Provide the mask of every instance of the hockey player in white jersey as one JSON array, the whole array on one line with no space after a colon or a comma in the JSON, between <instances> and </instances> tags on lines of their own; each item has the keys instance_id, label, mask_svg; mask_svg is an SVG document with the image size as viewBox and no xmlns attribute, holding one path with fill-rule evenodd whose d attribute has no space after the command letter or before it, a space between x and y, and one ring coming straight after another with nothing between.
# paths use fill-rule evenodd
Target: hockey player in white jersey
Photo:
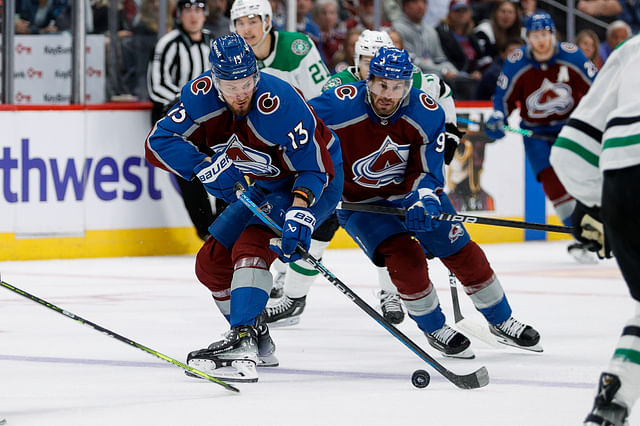
<instances>
[{"instance_id":1,"label":"hockey player in white jersey","mask_svg":"<svg viewBox=\"0 0 640 426\"><path fill-rule=\"evenodd\" d=\"M296 325L306 305L306 297L318 272L303 260L295 263L290 263L286 275L280 272L274 281L274 288L284 284L283 292L272 292L272 297L282 297L278 302L267 308L265 321L276 326ZM365 80L369 72L369 64L379 47L394 47L388 32L367 30L361 33L355 45L354 65L332 76L323 87L323 91L345 84ZM445 122L447 133L447 148L445 152L445 163L449 165L462 133L457 129L455 107L450 87L434 74L423 74L420 69L414 66L411 80L413 87L424 91L437 101L445 112ZM377 294L380 302L380 309L385 319L394 324L402 323L405 315L401 301L388 273L386 267L377 267L380 289ZM338 227L329 228L331 221L324 226L320 226L316 232L322 235L316 235L319 239L312 240L312 251L315 247L314 256L321 257Z\"/></svg>"},{"instance_id":2,"label":"hockey player in white jersey","mask_svg":"<svg viewBox=\"0 0 640 426\"><path fill-rule=\"evenodd\" d=\"M284 80L301 90L304 96L309 99L320 94L322 86L326 82L330 75L317 48L308 36L302 33L274 30L272 23L272 9L268 0L235 0L230 11L230 31L236 32L246 40L252 48L258 61L258 66L261 72L268 73Z\"/></svg>"},{"instance_id":3,"label":"hockey player in white jersey","mask_svg":"<svg viewBox=\"0 0 640 426\"><path fill-rule=\"evenodd\" d=\"M635 314L625 325L607 369L601 374L595 403L584 424L591 426L626 426L629 412L640 395L640 242L637 231L640 227L640 94L640 38L635 37L617 48L609 58L590 89L570 116L551 151L550 161L557 175L567 190L578 202L572 217L576 238L601 257L610 257L613 251L635 304Z\"/></svg>"}]
</instances>

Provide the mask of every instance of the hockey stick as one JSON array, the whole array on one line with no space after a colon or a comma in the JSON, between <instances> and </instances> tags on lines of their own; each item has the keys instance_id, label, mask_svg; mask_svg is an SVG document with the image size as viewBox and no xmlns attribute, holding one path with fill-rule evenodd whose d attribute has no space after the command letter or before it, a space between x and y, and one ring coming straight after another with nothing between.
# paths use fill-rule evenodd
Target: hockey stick
<instances>
[{"instance_id":1,"label":"hockey stick","mask_svg":"<svg viewBox=\"0 0 640 426\"><path fill-rule=\"evenodd\" d=\"M523 229L529 229L561 233L572 234L572 227L517 221L467 215L458 213L454 214L446 213L441 213L436 219L440 221L453 222L475 223L480 224L507 227ZM394 215L404 217L405 215L405 209L371 204L363 204L343 201L338 204L338 209Z\"/></svg>"},{"instance_id":2,"label":"hockey stick","mask_svg":"<svg viewBox=\"0 0 640 426\"><path fill-rule=\"evenodd\" d=\"M0 280L0 284L7 289L38 303L58 313L76 321L81 324L89 326L96 330L101 332L122 342L130 345L170 363L179 367L195 375L215 383L230 391L239 392L239 389L221 380L211 376L174 359L123 336L61 308L38 297L16 287L6 282Z\"/></svg>"},{"instance_id":3,"label":"hockey stick","mask_svg":"<svg viewBox=\"0 0 640 426\"><path fill-rule=\"evenodd\" d=\"M476 338L493 347L501 347L499 344L487 328L468 319L463 317L460 307L457 289L457 277L449 270L449 280L455 323L459 329Z\"/></svg>"},{"instance_id":4,"label":"hockey stick","mask_svg":"<svg viewBox=\"0 0 640 426\"><path fill-rule=\"evenodd\" d=\"M551 142L555 142L556 137L534 133L533 131L524 129L511 127L507 125L503 125L502 129L506 131L519 134L528 137L547 141ZM457 117L457 121L462 123L478 125L482 127L485 125L482 123L461 117Z\"/></svg>"},{"instance_id":5,"label":"hockey stick","mask_svg":"<svg viewBox=\"0 0 640 426\"><path fill-rule=\"evenodd\" d=\"M300 246L297 246L297 252L333 285L381 325L395 337L408 347L417 355L456 386L463 389L473 389L485 386L489 383L489 376L486 367L482 367L475 372L465 375L458 375L449 370L433 358L371 307L324 266L320 261L316 259ZM238 195L242 203L248 208L279 237L282 235L282 228L276 223L265 213L244 193L239 190Z\"/></svg>"}]
</instances>

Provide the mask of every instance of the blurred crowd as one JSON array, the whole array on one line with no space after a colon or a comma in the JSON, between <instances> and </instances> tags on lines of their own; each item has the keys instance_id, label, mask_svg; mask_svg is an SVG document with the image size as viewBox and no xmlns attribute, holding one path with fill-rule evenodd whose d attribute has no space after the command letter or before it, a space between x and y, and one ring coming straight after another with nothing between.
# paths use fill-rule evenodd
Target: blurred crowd
<instances>
[{"instance_id":1,"label":"blurred crowd","mask_svg":"<svg viewBox=\"0 0 640 426\"><path fill-rule=\"evenodd\" d=\"M523 22L539 9L549 12L558 26L558 39L566 39L565 14L538 0L382 0L381 29L388 31L397 46L408 49L414 63L425 72L436 73L448 82L458 100L489 99L495 89L495 82L506 56L514 49L523 44ZM110 0L86 0L86 33L109 35L110 27L117 30L117 46L110 47L107 36L107 49L113 48L116 53L105 57L117 65L106 68L113 74L108 78L107 99L127 98L142 100L149 99L145 82L146 70L158 37L159 0L119 0L117 13L109 13ZM297 0L296 31L306 33L316 44L329 71L334 74L353 64L355 42L363 29L374 29L374 0ZM597 20L577 18L575 43L599 69L613 49L640 29L640 0L578 0L575 7L582 13ZM69 31L71 24L71 0L16 0L15 34L43 34ZM215 37L228 33L231 0L203 0L209 10L204 27ZM286 6L284 0L269 0L273 9L273 25L276 30L285 30ZM169 0L165 33L179 24L176 18L176 0ZM110 15L117 16L117 23L109 25Z\"/></svg>"}]
</instances>

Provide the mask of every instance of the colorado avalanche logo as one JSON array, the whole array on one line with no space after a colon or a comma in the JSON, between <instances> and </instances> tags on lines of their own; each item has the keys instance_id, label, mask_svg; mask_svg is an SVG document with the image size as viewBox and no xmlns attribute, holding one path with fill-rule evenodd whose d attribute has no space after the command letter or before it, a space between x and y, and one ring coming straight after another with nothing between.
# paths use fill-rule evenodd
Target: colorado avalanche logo
<instances>
[{"instance_id":1,"label":"colorado avalanche logo","mask_svg":"<svg viewBox=\"0 0 640 426\"><path fill-rule=\"evenodd\" d=\"M280 172L279 169L272 165L270 156L243 145L234 133L227 143L214 146L212 148L216 153L221 152L226 152L228 156L233 162L236 167L243 173L257 176L272 177L278 176Z\"/></svg>"},{"instance_id":2,"label":"colorado avalanche logo","mask_svg":"<svg viewBox=\"0 0 640 426\"><path fill-rule=\"evenodd\" d=\"M453 243L460 237L464 235L464 229L460 224L456 223L452 223L451 226L448 236L449 239L451 243Z\"/></svg>"},{"instance_id":3,"label":"colorado avalanche logo","mask_svg":"<svg viewBox=\"0 0 640 426\"><path fill-rule=\"evenodd\" d=\"M421 95L420 93L420 100L422 104L426 109L431 110L437 110L438 108L438 104L427 94L426 93L422 93Z\"/></svg>"},{"instance_id":4,"label":"colorado avalanche logo","mask_svg":"<svg viewBox=\"0 0 640 426\"><path fill-rule=\"evenodd\" d=\"M266 115L272 114L274 112L278 109L280 102L278 95L272 97L270 92L266 92L258 97L257 104L258 110L262 113Z\"/></svg>"},{"instance_id":5,"label":"colorado avalanche logo","mask_svg":"<svg viewBox=\"0 0 640 426\"><path fill-rule=\"evenodd\" d=\"M354 86L350 85L345 85L339 87L335 89L335 94L337 98L341 100L350 99L354 99L357 93L357 89Z\"/></svg>"},{"instance_id":6,"label":"colorado avalanche logo","mask_svg":"<svg viewBox=\"0 0 640 426\"><path fill-rule=\"evenodd\" d=\"M190 88L191 92L195 95L201 94L205 94L209 92L213 86L213 83L210 77L206 76L197 79L192 82Z\"/></svg>"},{"instance_id":7,"label":"colorado avalanche logo","mask_svg":"<svg viewBox=\"0 0 640 426\"><path fill-rule=\"evenodd\" d=\"M531 118L544 118L554 114L564 114L570 111L574 104L571 87L563 83L553 83L545 78L539 89L535 91L527 98L526 102L528 113Z\"/></svg>"},{"instance_id":8,"label":"colorado avalanche logo","mask_svg":"<svg viewBox=\"0 0 640 426\"><path fill-rule=\"evenodd\" d=\"M376 188L393 183L397 184L403 182L406 167L409 155L409 145L398 145L387 135L382 145L378 150L354 162L352 169L354 176L354 182L365 187Z\"/></svg>"}]
</instances>

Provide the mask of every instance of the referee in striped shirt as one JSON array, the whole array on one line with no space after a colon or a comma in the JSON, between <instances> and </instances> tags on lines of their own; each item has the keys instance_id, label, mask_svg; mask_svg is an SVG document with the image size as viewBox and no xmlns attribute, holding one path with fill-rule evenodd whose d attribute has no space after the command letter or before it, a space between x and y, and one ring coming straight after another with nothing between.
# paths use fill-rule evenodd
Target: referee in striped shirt
<instances>
[{"instance_id":1,"label":"referee in striped shirt","mask_svg":"<svg viewBox=\"0 0 640 426\"><path fill-rule=\"evenodd\" d=\"M188 82L210 68L209 57L211 37L210 31L203 28L208 14L208 8L205 0L179 0L177 4L177 28L160 38L154 49L154 53L147 70L147 80L148 90L153 106L151 118L153 126L157 120L161 119L178 100L183 86ZM204 240L208 237L208 226L215 220L206 190L198 180L187 181L176 176L185 206L200 238Z\"/></svg>"}]
</instances>

